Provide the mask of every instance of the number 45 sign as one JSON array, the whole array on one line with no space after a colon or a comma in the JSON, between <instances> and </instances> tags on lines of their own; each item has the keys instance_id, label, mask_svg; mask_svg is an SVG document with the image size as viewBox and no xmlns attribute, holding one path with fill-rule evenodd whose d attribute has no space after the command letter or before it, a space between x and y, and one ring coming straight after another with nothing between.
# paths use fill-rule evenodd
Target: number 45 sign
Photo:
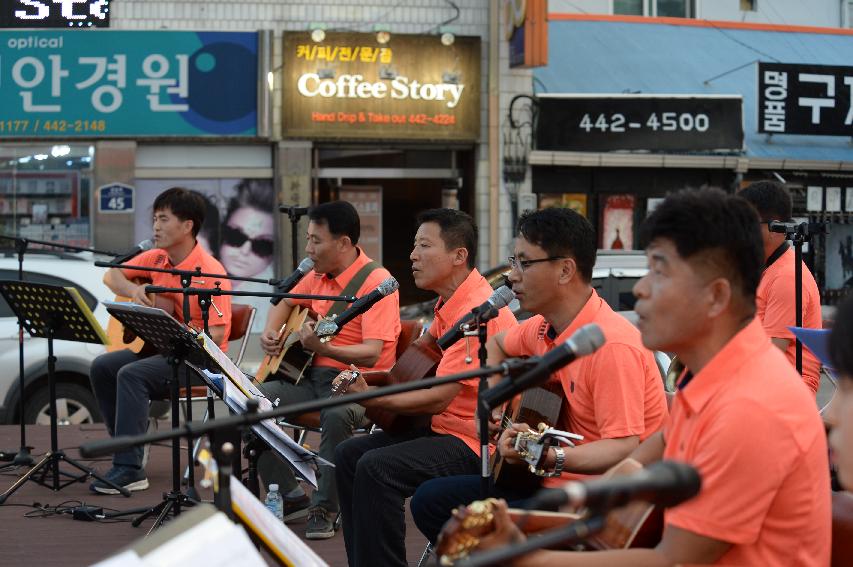
<instances>
[{"instance_id":1,"label":"number 45 sign","mask_svg":"<svg viewBox=\"0 0 853 567\"><path fill-rule=\"evenodd\" d=\"M134 212L134 197L135 191L134 187L120 183L112 183L100 187L98 190L98 213L129 213Z\"/></svg>"}]
</instances>

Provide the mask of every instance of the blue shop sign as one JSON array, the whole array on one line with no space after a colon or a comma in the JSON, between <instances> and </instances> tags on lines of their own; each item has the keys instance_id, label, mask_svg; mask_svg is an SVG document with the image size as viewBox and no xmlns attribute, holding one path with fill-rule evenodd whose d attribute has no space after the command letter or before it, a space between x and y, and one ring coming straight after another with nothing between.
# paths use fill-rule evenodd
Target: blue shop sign
<instances>
[{"instance_id":1,"label":"blue shop sign","mask_svg":"<svg viewBox=\"0 0 853 567\"><path fill-rule=\"evenodd\" d=\"M236 136L251 137L257 135L258 32L195 32L90 30L39 30L1 31L0 39L0 137L59 137Z\"/></svg>"}]
</instances>

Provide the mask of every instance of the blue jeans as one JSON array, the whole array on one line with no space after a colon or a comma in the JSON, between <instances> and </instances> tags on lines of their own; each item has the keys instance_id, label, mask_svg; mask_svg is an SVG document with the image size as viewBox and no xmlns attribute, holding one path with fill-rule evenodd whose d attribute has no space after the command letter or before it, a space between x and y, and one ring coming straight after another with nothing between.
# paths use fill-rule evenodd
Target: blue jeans
<instances>
[{"instance_id":1,"label":"blue jeans","mask_svg":"<svg viewBox=\"0 0 853 567\"><path fill-rule=\"evenodd\" d=\"M426 481L417 488L410 502L410 508L415 523L420 531L434 544L443 526L451 516L454 509L481 499L481 475L465 475L439 478ZM508 500L510 507L523 507L533 493L497 487L493 485L488 496Z\"/></svg>"}]
</instances>

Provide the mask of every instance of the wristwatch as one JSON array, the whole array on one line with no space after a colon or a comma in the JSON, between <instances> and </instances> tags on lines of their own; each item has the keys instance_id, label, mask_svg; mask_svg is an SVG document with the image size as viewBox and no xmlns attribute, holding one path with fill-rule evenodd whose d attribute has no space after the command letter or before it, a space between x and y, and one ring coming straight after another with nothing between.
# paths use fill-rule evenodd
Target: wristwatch
<instances>
[{"instance_id":1,"label":"wristwatch","mask_svg":"<svg viewBox=\"0 0 853 567\"><path fill-rule=\"evenodd\" d=\"M530 470L535 474L542 477L548 478L561 476L565 462L565 452L563 448L558 446L554 447L555 455L555 463L553 471L548 472L544 469L537 469L531 465Z\"/></svg>"}]
</instances>

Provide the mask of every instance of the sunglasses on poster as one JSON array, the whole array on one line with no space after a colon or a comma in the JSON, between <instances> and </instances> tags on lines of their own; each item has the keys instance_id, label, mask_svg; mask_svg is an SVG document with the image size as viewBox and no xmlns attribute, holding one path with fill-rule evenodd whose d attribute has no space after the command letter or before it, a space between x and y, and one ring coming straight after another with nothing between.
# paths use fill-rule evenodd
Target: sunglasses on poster
<instances>
[{"instance_id":1,"label":"sunglasses on poster","mask_svg":"<svg viewBox=\"0 0 853 567\"><path fill-rule=\"evenodd\" d=\"M223 244L238 248L242 246L247 241L251 241L251 250L256 256L268 257L272 255L274 250L274 244L273 240L267 237L249 238L241 229L226 225L223 227L222 238Z\"/></svg>"}]
</instances>

